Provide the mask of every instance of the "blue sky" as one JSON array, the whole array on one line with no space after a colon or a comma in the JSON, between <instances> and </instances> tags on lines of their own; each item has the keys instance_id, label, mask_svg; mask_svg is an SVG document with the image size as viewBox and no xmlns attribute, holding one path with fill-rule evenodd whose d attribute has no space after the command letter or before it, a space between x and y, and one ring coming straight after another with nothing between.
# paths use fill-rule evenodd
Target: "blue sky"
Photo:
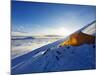
<instances>
[{"instance_id":1,"label":"blue sky","mask_svg":"<svg viewBox=\"0 0 100 75\"><path fill-rule=\"evenodd\" d=\"M75 31L81 28L82 27L83 27L87 24L95 20L96 18L96 7L94 6L75 5L67 4L63 4L45 3L29 2L16 1L12 1L12 12L11 16L12 20L12 32L17 32L16 36L17 35L19 34L22 35L20 34L27 35L27 34L34 35L45 35L49 34L56 35L64 35L66 36Z\"/></svg>"}]
</instances>

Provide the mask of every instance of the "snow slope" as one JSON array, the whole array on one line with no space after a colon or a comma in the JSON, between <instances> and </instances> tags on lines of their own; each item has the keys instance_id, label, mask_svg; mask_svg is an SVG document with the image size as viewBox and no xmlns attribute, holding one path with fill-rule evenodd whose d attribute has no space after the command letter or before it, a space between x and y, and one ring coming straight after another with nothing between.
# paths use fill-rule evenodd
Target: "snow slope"
<instances>
[{"instance_id":1,"label":"snow slope","mask_svg":"<svg viewBox=\"0 0 100 75\"><path fill-rule=\"evenodd\" d=\"M86 27L82 30L82 32L90 35L94 35L96 31L96 21L94 21L91 23Z\"/></svg>"},{"instance_id":2,"label":"snow slope","mask_svg":"<svg viewBox=\"0 0 100 75\"><path fill-rule=\"evenodd\" d=\"M95 59L96 61L95 56L96 56L95 54L96 50L95 48L95 44L85 44L78 46L74 46L66 47L68 46L63 47L59 47L59 44L65 40L67 39L66 38L59 40L55 42L41 47L35 50L21 56L14 59L13 58L11 62L12 64L11 66L12 74L25 74L29 73L46 72L63 71L81 70L90 69L94 69L96 68L95 64L96 66ZM93 34L97 33L95 31L95 26L93 26L95 22L95 21L91 23L85 27L79 30L80 32L80 30L85 33L89 34L91 33L94 37L95 35ZM90 30L94 29L93 30L93 31Z\"/></svg>"}]
</instances>

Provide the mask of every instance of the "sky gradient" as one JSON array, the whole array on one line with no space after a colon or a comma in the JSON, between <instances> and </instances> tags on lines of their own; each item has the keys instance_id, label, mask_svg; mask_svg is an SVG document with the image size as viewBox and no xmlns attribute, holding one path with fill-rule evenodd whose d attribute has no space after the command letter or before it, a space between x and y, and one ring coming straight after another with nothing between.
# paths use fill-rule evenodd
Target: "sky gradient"
<instances>
[{"instance_id":1,"label":"sky gradient","mask_svg":"<svg viewBox=\"0 0 100 75\"><path fill-rule=\"evenodd\" d=\"M53 35L62 35L66 36L73 32L74 32L79 29L83 27L87 24L95 20L96 18L96 7L94 6L77 5L65 4L46 3L32 2L13 1L12 2L12 9L11 13L12 12L11 16L12 20L12 31L13 35L50 35L48 34Z\"/></svg>"}]
</instances>

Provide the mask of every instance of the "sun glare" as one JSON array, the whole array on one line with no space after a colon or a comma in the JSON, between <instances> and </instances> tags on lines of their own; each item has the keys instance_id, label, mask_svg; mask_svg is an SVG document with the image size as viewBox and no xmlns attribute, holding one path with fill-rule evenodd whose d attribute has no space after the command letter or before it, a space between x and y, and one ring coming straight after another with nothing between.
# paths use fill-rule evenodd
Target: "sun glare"
<instances>
[{"instance_id":1,"label":"sun glare","mask_svg":"<svg viewBox=\"0 0 100 75\"><path fill-rule=\"evenodd\" d=\"M67 28L61 27L63 28L58 28L57 31L59 35L66 36L69 34L69 30L65 29Z\"/></svg>"}]
</instances>

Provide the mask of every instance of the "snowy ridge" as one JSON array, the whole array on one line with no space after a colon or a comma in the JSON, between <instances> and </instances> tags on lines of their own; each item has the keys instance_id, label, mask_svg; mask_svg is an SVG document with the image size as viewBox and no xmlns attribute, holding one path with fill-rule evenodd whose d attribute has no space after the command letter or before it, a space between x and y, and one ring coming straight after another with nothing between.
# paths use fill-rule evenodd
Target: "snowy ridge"
<instances>
[{"instance_id":1,"label":"snowy ridge","mask_svg":"<svg viewBox=\"0 0 100 75\"><path fill-rule=\"evenodd\" d=\"M78 46L73 47L75 46L66 47L68 46L62 47L57 46L67 38L65 38L60 40L59 40L53 43L46 45L35 50L26 54L11 60L12 64L11 66L12 74L23 74L32 73L43 72L47 72L64 71L79 70L90 69L94 69L96 68L95 63L96 65L95 60L96 60L95 57L95 44L85 44ZM88 34L89 33L93 34L97 33L95 31L94 21L92 25L92 23L82 29L78 30Z\"/></svg>"},{"instance_id":2,"label":"snowy ridge","mask_svg":"<svg viewBox=\"0 0 100 75\"><path fill-rule=\"evenodd\" d=\"M82 32L87 34L92 35L96 33L96 21L93 21L89 26L82 30Z\"/></svg>"}]
</instances>

